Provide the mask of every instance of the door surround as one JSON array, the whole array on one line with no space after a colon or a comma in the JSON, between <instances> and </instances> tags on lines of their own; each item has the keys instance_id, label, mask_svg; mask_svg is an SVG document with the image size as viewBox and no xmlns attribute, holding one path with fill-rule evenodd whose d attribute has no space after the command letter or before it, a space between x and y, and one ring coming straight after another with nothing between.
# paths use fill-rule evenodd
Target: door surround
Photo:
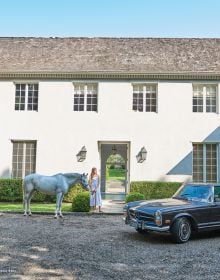
<instances>
[{"instance_id":1,"label":"door surround","mask_svg":"<svg viewBox=\"0 0 220 280\"><path fill-rule=\"evenodd\" d=\"M105 187L106 183L106 162L107 158L111 155L111 150L114 144L119 154L124 158L125 162L125 168L126 172L125 179L125 188L124 197L130 190L130 141L98 141L98 147L100 158L100 179L101 191L103 195L103 197L105 197L106 191ZM114 200L114 195L113 198Z\"/></svg>"}]
</instances>

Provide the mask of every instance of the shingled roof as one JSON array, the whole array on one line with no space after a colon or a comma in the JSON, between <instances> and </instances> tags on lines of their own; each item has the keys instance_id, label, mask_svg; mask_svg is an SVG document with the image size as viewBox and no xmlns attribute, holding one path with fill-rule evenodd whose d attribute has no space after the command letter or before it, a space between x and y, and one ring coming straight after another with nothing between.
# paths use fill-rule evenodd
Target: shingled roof
<instances>
[{"instance_id":1,"label":"shingled roof","mask_svg":"<svg viewBox=\"0 0 220 280\"><path fill-rule=\"evenodd\" d=\"M2 37L0 40L0 71L5 73L36 72L47 73L51 72L62 73L80 73L84 72L89 73L95 72L104 73L160 73L164 74L175 73L199 73L220 74L220 39L176 38L38 38Z\"/></svg>"}]
</instances>

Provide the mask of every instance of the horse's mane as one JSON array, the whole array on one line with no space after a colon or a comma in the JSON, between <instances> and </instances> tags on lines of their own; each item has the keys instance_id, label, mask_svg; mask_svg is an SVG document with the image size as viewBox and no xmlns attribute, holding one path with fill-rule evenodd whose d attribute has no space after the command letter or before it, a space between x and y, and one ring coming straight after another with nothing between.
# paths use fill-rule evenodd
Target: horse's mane
<instances>
[{"instance_id":1,"label":"horse's mane","mask_svg":"<svg viewBox=\"0 0 220 280\"><path fill-rule=\"evenodd\" d=\"M62 175L68 178L79 177L82 175L78 173L62 173Z\"/></svg>"}]
</instances>

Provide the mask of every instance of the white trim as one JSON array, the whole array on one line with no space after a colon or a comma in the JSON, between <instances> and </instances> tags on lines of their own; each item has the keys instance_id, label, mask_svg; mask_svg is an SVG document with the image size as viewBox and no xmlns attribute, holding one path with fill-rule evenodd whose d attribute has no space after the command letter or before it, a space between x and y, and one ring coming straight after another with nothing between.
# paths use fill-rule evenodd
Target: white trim
<instances>
[{"instance_id":1,"label":"white trim","mask_svg":"<svg viewBox=\"0 0 220 280\"><path fill-rule=\"evenodd\" d=\"M122 145L126 145L127 151L127 158L124 160L127 160L126 165L126 174L125 178L126 180L125 191L125 195L129 193L130 191L130 165L131 167L130 160L131 162L130 157L131 142L129 141L97 141L98 145L98 148L100 160L100 181L101 183L102 165L102 156L101 152L102 152L101 146L104 145L115 145L119 144Z\"/></svg>"},{"instance_id":2,"label":"white trim","mask_svg":"<svg viewBox=\"0 0 220 280\"><path fill-rule=\"evenodd\" d=\"M207 82L207 83L203 81L204 82L198 82L198 83L193 82L192 85L192 113L203 114L219 114L219 88L218 83L211 82ZM215 100L216 102L216 111L214 112L207 112L206 103L207 105L207 95L206 97L207 90L207 86L215 86L216 90ZM202 87L202 91L203 105L203 111L201 112L193 112L193 105L194 91L194 87L195 87L198 86Z\"/></svg>"}]
</instances>

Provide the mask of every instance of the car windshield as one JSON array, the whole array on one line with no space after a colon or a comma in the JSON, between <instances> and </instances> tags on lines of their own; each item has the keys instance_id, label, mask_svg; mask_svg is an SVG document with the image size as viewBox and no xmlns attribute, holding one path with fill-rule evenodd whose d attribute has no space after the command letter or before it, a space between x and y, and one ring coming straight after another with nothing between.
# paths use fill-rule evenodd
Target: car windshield
<instances>
[{"instance_id":1,"label":"car windshield","mask_svg":"<svg viewBox=\"0 0 220 280\"><path fill-rule=\"evenodd\" d=\"M175 193L174 198L190 200L200 200L207 201L209 198L211 193L211 189L210 186L196 185L186 185L181 188Z\"/></svg>"}]
</instances>

